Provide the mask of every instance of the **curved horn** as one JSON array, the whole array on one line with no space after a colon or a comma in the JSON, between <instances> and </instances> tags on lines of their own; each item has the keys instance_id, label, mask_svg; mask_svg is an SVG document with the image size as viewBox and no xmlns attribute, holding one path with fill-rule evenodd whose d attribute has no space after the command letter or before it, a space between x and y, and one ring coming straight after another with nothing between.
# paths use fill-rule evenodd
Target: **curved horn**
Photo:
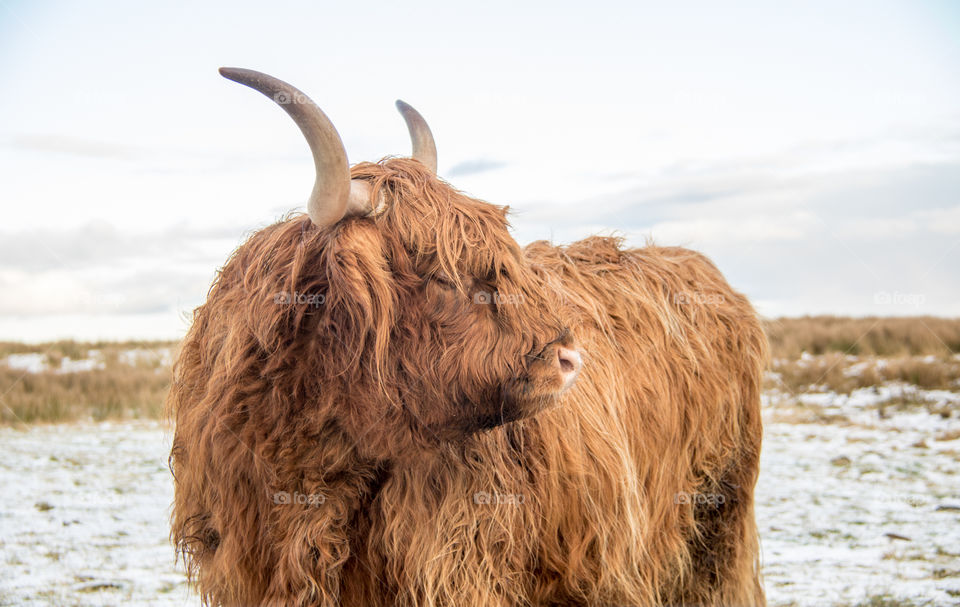
<instances>
[{"instance_id":1,"label":"curved horn","mask_svg":"<svg viewBox=\"0 0 960 607\"><path fill-rule=\"evenodd\" d=\"M401 100L396 100L396 106L402 115L407 125L413 145L412 157L422 163L435 174L437 169L437 152L433 136L429 127L420 113L411 106Z\"/></svg>"},{"instance_id":2,"label":"curved horn","mask_svg":"<svg viewBox=\"0 0 960 607\"><path fill-rule=\"evenodd\" d=\"M342 141L335 128L319 107L303 93L287 83L266 74L252 70L239 68L220 68L219 73L226 78L247 86L271 98L292 118L304 135L313 155L316 173L314 186L307 205L308 214L315 225L322 227L333 225L348 214L364 214L369 211L369 186L364 182L351 182L348 161Z\"/></svg>"}]
</instances>

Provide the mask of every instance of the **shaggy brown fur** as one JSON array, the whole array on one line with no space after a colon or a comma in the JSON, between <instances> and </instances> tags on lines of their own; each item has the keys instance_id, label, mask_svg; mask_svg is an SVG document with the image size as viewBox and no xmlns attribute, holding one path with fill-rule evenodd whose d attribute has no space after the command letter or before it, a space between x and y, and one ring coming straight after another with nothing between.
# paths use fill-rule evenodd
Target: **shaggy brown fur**
<instances>
[{"instance_id":1,"label":"shaggy brown fur","mask_svg":"<svg viewBox=\"0 0 960 607\"><path fill-rule=\"evenodd\" d=\"M753 507L761 438L759 394L766 342L754 311L704 256L679 248L624 249L618 239L594 237L560 248L541 241L521 249L508 233L505 209L463 196L410 159L355 165L352 176L370 181L387 203L374 217L346 219L323 231L298 215L253 234L222 269L184 342L168 404L177 426L170 463L177 483L171 532L206 603L228 605L369 605L438 606L603 605L763 605ZM559 397L555 349L560 344L581 350L585 365L574 387ZM475 302L485 291L494 295L491 306Z\"/></svg>"}]
</instances>

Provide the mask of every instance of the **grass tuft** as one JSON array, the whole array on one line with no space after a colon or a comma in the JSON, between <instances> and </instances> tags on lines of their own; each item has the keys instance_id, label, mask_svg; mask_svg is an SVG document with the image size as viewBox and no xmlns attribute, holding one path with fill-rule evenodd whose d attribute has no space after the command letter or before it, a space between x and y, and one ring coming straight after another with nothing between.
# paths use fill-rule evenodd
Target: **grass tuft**
<instances>
[{"instance_id":1,"label":"grass tuft","mask_svg":"<svg viewBox=\"0 0 960 607\"><path fill-rule=\"evenodd\" d=\"M932 317L878 317L856 318L825 316L785 318L764 321L774 357L795 359L805 352L812 355L821 355L833 352L861 356L895 357L932 355L937 356L949 356L960 352L960 319L951 319Z\"/></svg>"},{"instance_id":2,"label":"grass tuft","mask_svg":"<svg viewBox=\"0 0 960 607\"><path fill-rule=\"evenodd\" d=\"M138 418L158 419L162 415L163 402L170 384L170 359L177 345L170 342L87 343L64 341L50 344L16 344L9 342L0 343L0 424L8 425L89 420L97 421ZM37 372L9 366L5 361L10 354L43 354L44 368ZM97 365L89 370L71 371L65 362L92 361Z\"/></svg>"}]
</instances>

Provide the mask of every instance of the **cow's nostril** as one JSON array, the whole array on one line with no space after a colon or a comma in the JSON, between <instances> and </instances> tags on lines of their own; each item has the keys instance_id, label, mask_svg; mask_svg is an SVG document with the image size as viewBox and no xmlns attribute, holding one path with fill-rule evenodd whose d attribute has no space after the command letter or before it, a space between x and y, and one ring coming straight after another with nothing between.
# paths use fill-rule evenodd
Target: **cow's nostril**
<instances>
[{"instance_id":1,"label":"cow's nostril","mask_svg":"<svg viewBox=\"0 0 960 607\"><path fill-rule=\"evenodd\" d=\"M576 376L582 366L582 359L580 353L575 350L561 346L557 347L557 355L560 369L562 374L570 381Z\"/></svg>"}]
</instances>

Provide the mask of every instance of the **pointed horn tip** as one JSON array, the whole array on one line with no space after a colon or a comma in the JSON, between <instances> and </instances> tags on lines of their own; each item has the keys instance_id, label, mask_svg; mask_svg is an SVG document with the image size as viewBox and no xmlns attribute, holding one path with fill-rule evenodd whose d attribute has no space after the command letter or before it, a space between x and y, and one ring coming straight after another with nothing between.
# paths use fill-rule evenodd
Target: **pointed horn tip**
<instances>
[{"instance_id":1,"label":"pointed horn tip","mask_svg":"<svg viewBox=\"0 0 960 607\"><path fill-rule=\"evenodd\" d=\"M413 108L408 104L402 100L398 99L394 102L396 107L401 113L403 113L411 109Z\"/></svg>"},{"instance_id":2,"label":"pointed horn tip","mask_svg":"<svg viewBox=\"0 0 960 607\"><path fill-rule=\"evenodd\" d=\"M247 83L265 75L253 70L243 68L225 67L221 67L217 69L221 76L232 81L248 85L250 84Z\"/></svg>"}]
</instances>

